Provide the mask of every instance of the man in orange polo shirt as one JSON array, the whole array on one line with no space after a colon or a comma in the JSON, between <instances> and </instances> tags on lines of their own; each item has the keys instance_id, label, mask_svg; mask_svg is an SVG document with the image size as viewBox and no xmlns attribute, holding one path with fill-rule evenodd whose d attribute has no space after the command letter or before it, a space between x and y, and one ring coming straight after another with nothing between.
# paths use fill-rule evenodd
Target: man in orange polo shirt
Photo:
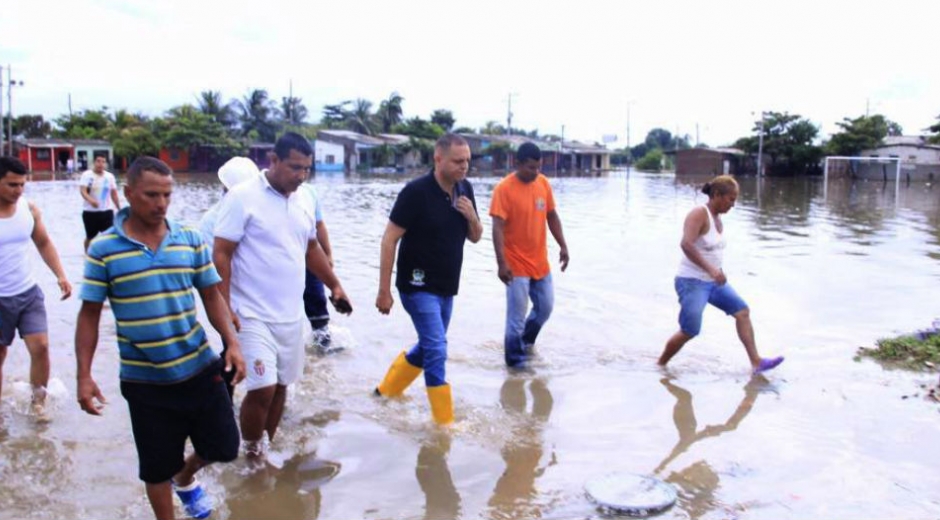
<instances>
[{"instance_id":1,"label":"man in orange polo shirt","mask_svg":"<svg viewBox=\"0 0 940 520\"><path fill-rule=\"evenodd\" d=\"M507 314L504 344L506 365L518 369L525 366L538 334L552 312L554 301L554 295L547 248L546 226L560 247L561 272L566 270L569 260L568 250L549 181L539 170L541 165L541 151L535 144L528 142L520 146L516 152L517 170L500 181L494 189L489 213L493 219L493 240L498 266L498 277L507 287ZM529 298L532 302L531 312L526 316Z\"/></svg>"}]
</instances>

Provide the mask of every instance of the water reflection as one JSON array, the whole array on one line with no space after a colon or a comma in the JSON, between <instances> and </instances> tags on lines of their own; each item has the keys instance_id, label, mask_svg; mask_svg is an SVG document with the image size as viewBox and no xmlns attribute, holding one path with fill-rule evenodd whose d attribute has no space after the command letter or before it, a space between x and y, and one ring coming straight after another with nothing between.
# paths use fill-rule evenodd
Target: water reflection
<instances>
[{"instance_id":1,"label":"water reflection","mask_svg":"<svg viewBox=\"0 0 940 520\"><path fill-rule=\"evenodd\" d=\"M536 499L538 495L535 483L548 467L557 463L554 451L545 467L539 466L543 456L543 430L552 412L554 401L544 378L528 380L520 378L508 378L500 390L500 403L505 410L521 416L512 418L519 422L500 451L506 467L496 484L489 502L489 519L519 519L538 518L542 516L542 510ZM531 413L527 415L526 384L532 397Z\"/></svg>"},{"instance_id":2,"label":"water reflection","mask_svg":"<svg viewBox=\"0 0 940 520\"><path fill-rule=\"evenodd\" d=\"M726 432L734 431L751 411L761 390L770 384L762 374L752 377L744 387L744 396L734 411L724 423L706 426L699 431L694 408L692 394L687 390L677 385L669 378L664 378L659 381L676 400L673 410L673 419L679 438L676 444L669 454L654 470L655 475L661 473L678 457L684 453L695 443L703 439L717 437ZM720 505L714 495L720 485L720 478L706 460L699 460L682 469L671 471L665 480L680 487L679 499L683 509L694 519L700 518Z\"/></svg>"},{"instance_id":3,"label":"water reflection","mask_svg":"<svg viewBox=\"0 0 940 520\"><path fill-rule=\"evenodd\" d=\"M425 496L425 520L447 520L460 517L461 499L454 484L447 462L452 440L450 432L442 430L436 432L422 444L418 454L415 472L419 484Z\"/></svg>"},{"instance_id":4,"label":"water reflection","mask_svg":"<svg viewBox=\"0 0 940 520\"><path fill-rule=\"evenodd\" d=\"M247 476L239 476L238 484L227 492L227 505L231 520L282 519L302 519L311 520L318 518L320 514L322 497L320 487L331 480L341 470L338 463L318 459L314 453L298 455L285 462L284 466L279 469L270 466L258 469Z\"/></svg>"}]
</instances>

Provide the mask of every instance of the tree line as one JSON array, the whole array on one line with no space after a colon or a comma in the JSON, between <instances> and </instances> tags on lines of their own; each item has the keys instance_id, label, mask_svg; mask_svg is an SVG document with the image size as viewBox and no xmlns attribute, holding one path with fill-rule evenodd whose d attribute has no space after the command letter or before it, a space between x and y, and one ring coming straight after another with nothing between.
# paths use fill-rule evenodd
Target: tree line
<instances>
[{"instance_id":1,"label":"tree line","mask_svg":"<svg viewBox=\"0 0 940 520\"><path fill-rule=\"evenodd\" d=\"M818 144L819 127L800 115L773 111L764 113L764 119L755 121L750 135L737 139L731 146L751 155L757 155L760 145L760 136L763 132L763 154L767 157L766 172L771 175L797 175L821 173L820 162L824 156L854 156L878 146L886 137L904 135L901 126L881 114L865 115L854 118L847 117L836 123L839 129L829 139ZM663 151L691 148L688 136L673 136L667 129L655 128L648 133L645 141L636 146L619 150L617 154L620 162L631 162L639 170L658 171L667 165ZM929 142L940 144L940 115L938 122L927 129ZM703 143L699 147L708 148Z\"/></svg>"},{"instance_id":2,"label":"tree line","mask_svg":"<svg viewBox=\"0 0 940 520\"><path fill-rule=\"evenodd\" d=\"M404 99L397 91L380 101L376 109L371 101L359 98L324 106L319 122L311 122L311 116L301 97L286 96L277 101L264 89L253 89L242 98L225 100L221 92L209 90L198 93L195 101L170 108L161 116L154 117L124 109L111 109L106 106L61 115L49 121L36 114L20 115L12 120L13 136L25 138L101 139L111 142L116 157L130 160L143 155L157 155L162 147L186 150L199 146L211 146L221 155L243 155L252 143L274 143L277 137L291 130L314 140L321 129L345 129L368 135L392 133L410 136L409 141L397 146L405 152L413 150L428 151L436 139L447 132L499 135L507 133L506 127L492 121L477 129L464 126L457 127L453 111L446 109L436 109L426 118L415 116L406 118L403 106ZM513 128L511 133L539 137L538 132ZM497 146L492 153L504 153ZM8 139L6 125L3 139Z\"/></svg>"}]
</instances>

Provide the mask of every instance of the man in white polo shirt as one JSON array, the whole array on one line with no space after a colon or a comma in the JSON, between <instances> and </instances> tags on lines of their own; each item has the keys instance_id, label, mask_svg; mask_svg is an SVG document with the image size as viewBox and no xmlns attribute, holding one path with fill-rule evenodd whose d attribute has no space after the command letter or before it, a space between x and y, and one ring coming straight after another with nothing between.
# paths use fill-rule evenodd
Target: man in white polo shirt
<instances>
[{"instance_id":1,"label":"man in white polo shirt","mask_svg":"<svg viewBox=\"0 0 940 520\"><path fill-rule=\"evenodd\" d=\"M331 300L339 313L351 313L352 306L317 240L316 209L309 196L296 192L310 172L313 152L309 142L299 134L288 132L276 142L270 169L261 171L263 175L239 184L224 199L216 222L213 258L222 280L222 293L230 305L246 363L246 395L242 402L239 416L243 441L248 457L259 458L265 453L264 433L273 439L283 412L288 387L302 376L304 360L304 327L308 326L302 303L306 268L313 272L331 291Z\"/></svg>"}]
</instances>

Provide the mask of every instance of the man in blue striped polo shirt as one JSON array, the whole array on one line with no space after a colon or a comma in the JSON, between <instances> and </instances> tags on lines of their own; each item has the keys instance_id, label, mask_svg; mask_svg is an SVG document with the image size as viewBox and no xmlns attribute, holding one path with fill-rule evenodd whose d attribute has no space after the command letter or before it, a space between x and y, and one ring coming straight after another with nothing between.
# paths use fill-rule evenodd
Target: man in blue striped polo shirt
<instances>
[{"instance_id":1,"label":"man in blue striped polo shirt","mask_svg":"<svg viewBox=\"0 0 940 520\"><path fill-rule=\"evenodd\" d=\"M204 518L211 514L212 502L194 477L197 471L211 462L229 462L238 456L239 437L228 392L219 370L220 358L210 347L204 330L197 321L193 288L198 289L210 321L228 346L224 362L226 371L235 370L235 384L244 377L244 363L228 310L217 286L221 280L198 230L165 219L173 187L172 170L160 160L144 156L133 163L128 171L125 196L130 205L117 214L114 225L92 241L87 253L76 334L77 392L80 407L89 414L100 415L104 399L90 371L98 340L98 327L104 300L109 299L116 321L120 359L121 392L128 404L139 461L139 476L145 483L148 497L157 519L174 519L173 488L191 517ZM190 438L196 452L183 460L186 438Z\"/></svg>"}]
</instances>

